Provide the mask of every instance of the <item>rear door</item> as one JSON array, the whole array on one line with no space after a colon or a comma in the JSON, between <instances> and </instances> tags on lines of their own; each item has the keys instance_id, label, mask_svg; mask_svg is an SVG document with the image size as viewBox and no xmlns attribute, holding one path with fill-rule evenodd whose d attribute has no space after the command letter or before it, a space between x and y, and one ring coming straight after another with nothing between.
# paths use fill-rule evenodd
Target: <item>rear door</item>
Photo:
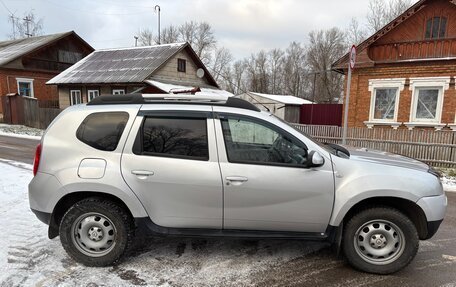
<instances>
[{"instance_id":1,"label":"rear door","mask_svg":"<svg viewBox=\"0 0 456 287\"><path fill-rule=\"evenodd\" d=\"M222 185L215 140L214 123L210 106L204 106L198 111L187 110L182 106L174 106L175 110L168 111L146 110L141 111L134 124L122 157L122 173L125 180L144 205L150 217L155 224L166 227L183 228L222 228ZM173 109L169 104L168 108Z\"/></svg>"},{"instance_id":2,"label":"rear door","mask_svg":"<svg viewBox=\"0 0 456 287\"><path fill-rule=\"evenodd\" d=\"M315 146L311 148L295 136L266 120L253 117L221 112L217 114L217 139L219 150L221 172L224 183L224 229L233 229L306 232L318 234L325 232L328 225L332 209L334 197L334 183L332 165L328 154L322 154L325 158L325 164L317 168L310 168L306 167L307 155ZM214 107L214 110L223 109Z\"/></svg>"}]
</instances>

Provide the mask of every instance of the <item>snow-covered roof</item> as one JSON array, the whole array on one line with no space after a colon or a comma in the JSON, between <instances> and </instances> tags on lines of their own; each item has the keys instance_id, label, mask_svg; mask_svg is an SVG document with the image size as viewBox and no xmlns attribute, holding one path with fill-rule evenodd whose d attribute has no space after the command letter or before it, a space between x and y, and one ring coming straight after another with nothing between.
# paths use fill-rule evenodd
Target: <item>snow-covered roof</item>
<instances>
[{"instance_id":1,"label":"snow-covered roof","mask_svg":"<svg viewBox=\"0 0 456 287\"><path fill-rule=\"evenodd\" d=\"M197 87L195 86L188 86L166 83L154 80L145 80L144 82L150 85L154 86L167 93L172 93L189 91ZM212 88L208 88L200 87L201 92L196 92L195 95L209 95L229 97L233 97L235 95L224 90Z\"/></svg>"},{"instance_id":2,"label":"snow-covered roof","mask_svg":"<svg viewBox=\"0 0 456 287\"><path fill-rule=\"evenodd\" d=\"M252 92L248 92L249 94L264 98L278 102L288 105L295 105L312 104L312 101L307 100L293 96L289 95L277 95L267 94Z\"/></svg>"}]
</instances>

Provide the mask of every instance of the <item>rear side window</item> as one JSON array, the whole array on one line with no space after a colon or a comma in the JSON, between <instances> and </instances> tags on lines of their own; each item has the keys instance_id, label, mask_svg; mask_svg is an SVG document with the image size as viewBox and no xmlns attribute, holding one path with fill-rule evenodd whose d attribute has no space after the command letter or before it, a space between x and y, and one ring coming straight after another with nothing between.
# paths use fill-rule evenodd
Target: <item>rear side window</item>
<instances>
[{"instance_id":1,"label":"rear side window","mask_svg":"<svg viewBox=\"0 0 456 287\"><path fill-rule=\"evenodd\" d=\"M152 117L146 117L144 121L136 142L140 144L134 148L134 153L153 156L169 157L198 160L209 160L207 132L207 118L190 118Z\"/></svg>"},{"instance_id":2,"label":"rear side window","mask_svg":"<svg viewBox=\"0 0 456 287\"><path fill-rule=\"evenodd\" d=\"M103 112L99 113L94 113L86 117L79 127L76 134L78 139L88 145L96 149L106 151L111 151L115 150L122 134L124 130L129 117L128 113L124 112Z\"/></svg>"}]
</instances>

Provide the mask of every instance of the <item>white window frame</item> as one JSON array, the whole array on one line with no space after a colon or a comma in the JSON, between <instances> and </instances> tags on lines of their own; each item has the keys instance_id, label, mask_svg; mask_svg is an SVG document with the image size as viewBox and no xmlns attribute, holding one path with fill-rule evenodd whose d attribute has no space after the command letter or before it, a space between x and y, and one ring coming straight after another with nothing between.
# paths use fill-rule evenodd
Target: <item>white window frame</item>
<instances>
[{"instance_id":1,"label":"white window frame","mask_svg":"<svg viewBox=\"0 0 456 287\"><path fill-rule=\"evenodd\" d=\"M125 93L125 89L113 89L112 91L113 95L124 95Z\"/></svg>"},{"instance_id":2,"label":"white window frame","mask_svg":"<svg viewBox=\"0 0 456 287\"><path fill-rule=\"evenodd\" d=\"M19 83L29 83L30 85L30 97L35 98L34 93L34 89L33 85L34 79L26 78L16 78L17 84L17 92L20 96L20 88Z\"/></svg>"},{"instance_id":3,"label":"white window frame","mask_svg":"<svg viewBox=\"0 0 456 287\"><path fill-rule=\"evenodd\" d=\"M411 103L410 112L409 122L405 123L405 124L409 129L413 129L415 126L434 127L438 130L442 129L446 125L441 123L442 114L443 110L443 106L445 91L449 89L450 77L439 77L417 78L410 78L409 90L412 91ZM418 104L418 100L419 90L424 88L433 89L438 89L439 93L437 102L436 115L435 119L416 119L416 112Z\"/></svg>"},{"instance_id":4,"label":"white window frame","mask_svg":"<svg viewBox=\"0 0 456 287\"><path fill-rule=\"evenodd\" d=\"M400 97L400 93L404 90L405 82L405 78L391 78L387 79L370 79L368 89L371 93L370 107L369 114L369 120L364 122L369 129L376 125L389 125L395 129L396 129L402 124L399 122L397 122L398 117ZM394 115L393 119L375 119L374 116L375 112L376 90L379 89L387 89L389 88L393 88L397 89L396 94Z\"/></svg>"},{"instance_id":5,"label":"white window frame","mask_svg":"<svg viewBox=\"0 0 456 287\"><path fill-rule=\"evenodd\" d=\"M70 92L70 105L73 105L82 103L82 90L78 89L71 89ZM79 94L80 102L78 103L74 103L73 100L73 92L79 92Z\"/></svg>"},{"instance_id":6,"label":"white window frame","mask_svg":"<svg viewBox=\"0 0 456 287\"><path fill-rule=\"evenodd\" d=\"M88 90L87 91L87 101L89 102L100 95L100 91L97 89L90 89ZM91 93L95 93L97 94L93 97L91 97Z\"/></svg>"}]
</instances>

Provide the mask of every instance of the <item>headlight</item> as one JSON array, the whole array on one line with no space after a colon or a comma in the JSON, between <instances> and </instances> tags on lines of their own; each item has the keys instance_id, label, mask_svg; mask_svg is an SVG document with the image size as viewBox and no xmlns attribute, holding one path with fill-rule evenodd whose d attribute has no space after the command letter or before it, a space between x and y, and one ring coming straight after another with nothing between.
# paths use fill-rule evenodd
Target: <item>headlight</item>
<instances>
[{"instance_id":1,"label":"headlight","mask_svg":"<svg viewBox=\"0 0 456 287\"><path fill-rule=\"evenodd\" d=\"M443 177L442 176L442 174L431 166L429 166L428 172L439 178Z\"/></svg>"}]
</instances>

